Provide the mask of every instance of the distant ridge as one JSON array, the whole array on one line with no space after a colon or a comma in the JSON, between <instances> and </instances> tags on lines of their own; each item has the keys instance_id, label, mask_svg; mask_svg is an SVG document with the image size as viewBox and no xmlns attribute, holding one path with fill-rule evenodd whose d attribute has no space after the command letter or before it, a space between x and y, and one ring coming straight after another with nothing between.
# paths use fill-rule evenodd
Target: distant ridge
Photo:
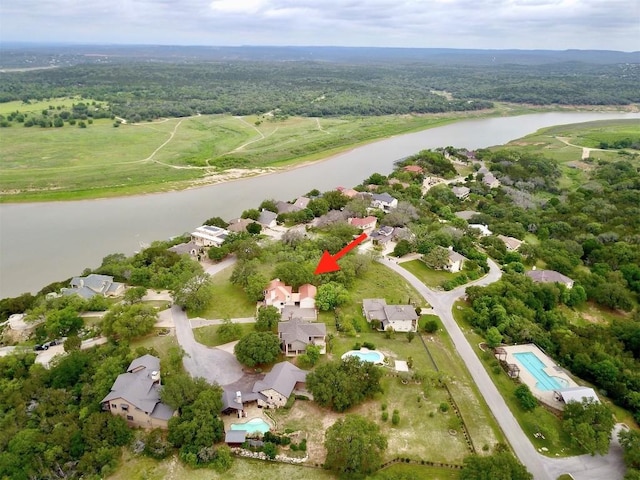
<instances>
[{"instance_id":1,"label":"distant ridge","mask_svg":"<svg viewBox=\"0 0 640 480\"><path fill-rule=\"evenodd\" d=\"M95 62L96 56L120 57L124 60L189 61L229 61L234 60L257 61L308 61L350 63L388 62L472 65L509 64L536 65L571 62L580 62L592 64L607 64L640 63L640 52L625 52L605 50L546 50L492 49L488 50L441 48L408 48L309 46L175 46L153 45L94 45L7 43L0 44L2 51L1 68L27 66L27 56L58 58L56 63L65 65Z\"/></svg>"}]
</instances>

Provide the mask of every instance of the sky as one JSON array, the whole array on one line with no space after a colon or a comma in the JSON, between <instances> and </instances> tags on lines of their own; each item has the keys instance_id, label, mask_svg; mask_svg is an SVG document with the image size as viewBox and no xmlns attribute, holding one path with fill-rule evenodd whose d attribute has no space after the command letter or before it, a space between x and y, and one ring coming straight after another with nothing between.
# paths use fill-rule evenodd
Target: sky
<instances>
[{"instance_id":1,"label":"sky","mask_svg":"<svg viewBox=\"0 0 640 480\"><path fill-rule=\"evenodd\" d=\"M0 41L65 42L89 44L232 45L300 45L450 48L529 49L588 49L634 51L640 50L640 0L16 0L0 1Z\"/></svg>"}]
</instances>

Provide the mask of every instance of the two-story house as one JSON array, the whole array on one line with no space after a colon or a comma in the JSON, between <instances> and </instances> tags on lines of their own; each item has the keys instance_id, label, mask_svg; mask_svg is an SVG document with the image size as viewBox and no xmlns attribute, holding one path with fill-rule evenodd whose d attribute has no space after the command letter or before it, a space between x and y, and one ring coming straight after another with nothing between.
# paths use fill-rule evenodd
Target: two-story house
<instances>
[{"instance_id":1,"label":"two-story house","mask_svg":"<svg viewBox=\"0 0 640 480\"><path fill-rule=\"evenodd\" d=\"M161 382L160 377L160 361L157 357L147 354L132 361L125 373L119 375L113 385L110 392L101 401L103 410L108 410L114 415L122 416L131 426L146 428L168 428L168 420L176 414L173 409L160 401Z\"/></svg>"}]
</instances>

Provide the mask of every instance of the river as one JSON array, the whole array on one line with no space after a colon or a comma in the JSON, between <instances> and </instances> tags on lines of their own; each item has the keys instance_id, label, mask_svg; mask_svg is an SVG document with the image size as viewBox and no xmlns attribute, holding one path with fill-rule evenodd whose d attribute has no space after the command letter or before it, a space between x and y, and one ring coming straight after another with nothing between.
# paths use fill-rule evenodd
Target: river
<instances>
[{"instance_id":1,"label":"river","mask_svg":"<svg viewBox=\"0 0 640 480\"><path fill-rule=\"evenodd\" d=\"M94 200L0 205L0 298L37 291L47 284L79 274L86 267L97 268L105 255L118 252L131 254L144 244L190 231L206 219L215 216L229 219L238 216L244 209L256 207L265 198L290 200L313 189L328 190L340 185L348 187L359 183L373 172L386 174L392 171L394 161L423 149L450 146L474 149L502 144L548 126L608 119L640 119L640 113L567 113L553 112L509 117L466 120L414 133L399 135L368 144L331 157L324 161L280 173L209 186L174 192ZM577 159L581 152L576 149Z\"/></svg>"}]
</instances>

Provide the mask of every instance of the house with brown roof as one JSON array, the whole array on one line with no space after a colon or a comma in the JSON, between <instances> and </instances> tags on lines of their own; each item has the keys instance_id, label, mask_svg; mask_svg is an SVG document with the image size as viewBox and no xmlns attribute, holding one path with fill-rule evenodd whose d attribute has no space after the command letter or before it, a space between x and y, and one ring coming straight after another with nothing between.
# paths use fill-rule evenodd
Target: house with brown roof
<instances>
[{"instance_id":1,"label":"house with brown roof","mask_svg":"<svg viewBox=\"0 0 640 480\"><path fill-rule=\"evenodd\" d=\"M278 323L278 336L280 340L283 351L286 356L295 356L305 353L308 346L313 345L320 347L320 354L326 353L326 324L322 323L312 323L304 321L298 318L294 318L288 321Z\"/></svg>"},{"instance_id":2,"label":"house with brown roof","mask_svg":"<svg viewBox=\"0 0 640 480\"><path fill-rule=\"evenodd\" d=\"M296 306L305 309L315 309L315 298L317 291L316 286L309 284L301 285L297 293L294 293L292 287L287 285L277 278L272 280L264 290L264 306L274 306L282 313L285 306Z\"/></svg>"},{"instance_id":3,"label":"house with brown roof","mask_svg":"<svg viewBox=\"0 0 640 480\"><path fill-rule=\"evenodd\" d=\"M559 283L564 285L568 288L572 288L574 284L574 280L556 271L550 270L539 270L535 269L527 272L526 271L526 275L531 278L534 282L539 283Z\"/></svg>"},{"instance_id":4,"label":"house with brown roof","mask_svg":"<svg viewBox=\"0 0 640 480\"><path fill-rule=\"evenodd\" d=\"M368 216L363 218L357 218L353 217L348 219L348 223L356 227L362 231L367 233L371 233L376 227L377 223L377 217L373 216Z\"/></svg>"},{"instance_id":5,"label":"house with brown roof","mask_svg":"<svg viewBox=\"0 0 640 480\"><path fill-rule=\"evenodd\" d=\"M384 245L390 242L393 238L394 228L390 226L383 226L371 233L370 237L373 243L373 244Z\"/></svg>"},{"instance_id":6,"label":"house with brown roof","mask_svg":"<svg viewBox=\"0 0 640 480\"><path fill-rule=\"evenodd\" d=\"M375 320L380 322L380 330L386 330L390 328L397 332L413 332L417 331L418 321L418 316L413 306L409 305L387 305L386 299L363 299L363 314L369 323Z\"/></svg>"},{"instance_id":7,"label":"house with brown roof","mask_svg":"<svg viewBox=\"0 0 640 480\"><path fill-rule=\"evenodd\" d=\"M404 171L417 174L422 174L423 172L423 168L417 165L408 165L403 168Z\"/></svg>"},{"instance_id":8,"label":"house with brown roof","mask_svg":"<svg viewBox=\"0 0 640 480\"><path fill-rule=\"evenodd\" d=\"M249 218L236 218L229 221L227 228L228 231L236 233L243 233L247 231L246 229L248 225L252 224L257 222Z\"/></svg>"},{"instance_id":9,"label":"house with brown roof","mask_svg":"<svg viewBox=\"0 0 640 480\"><path fill-rule=\"evenodd\" d=\"M160 401L161 384L160 379L160 361L157 357L147 354L132 361L125 373L119 375L111 388L110 392L101 401L103 410L108 410L114 415L122 416L131 426L146 428L168 428L168 420L175 415L175 410Z\"/></svg>"},{"instance_id":10,"label":"house with brown roof","mask_svg":"<svg viewBox=\"0 0 640 480\"><path fill-rule=\"evenodd\" d=\"M502 235L498 235L497 237L504 243L508 251L516 251L519 249L523 242L520 240L516 238L508 236Z\"/></svg>"},{"instance_id":11,"label":"house with brown roof","mask_svg":"<svg viewBox=\"0 0 640 480\"><path fill-rule=\"evenodd\" d=\"M339 191L348 198L352 198L360 194L362 192L359 192L353 189L349 189L342 187L337 187L336 191L337 190Z\"/></svg>"}]
</instances>

